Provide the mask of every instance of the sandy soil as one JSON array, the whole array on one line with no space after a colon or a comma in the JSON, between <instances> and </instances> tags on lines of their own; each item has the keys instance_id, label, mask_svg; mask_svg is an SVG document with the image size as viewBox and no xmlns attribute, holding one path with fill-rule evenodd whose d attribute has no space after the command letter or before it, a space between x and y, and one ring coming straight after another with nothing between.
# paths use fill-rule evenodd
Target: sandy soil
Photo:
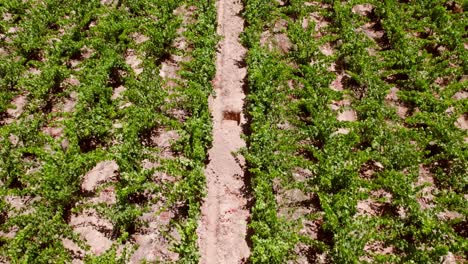
<instances>
[{"instance_id":1,"label":"sandy soil","mask_svg":"<svg viewBox=\"0 0 468 264\"><path fill-rule=\"evenodd\" d=\"M89 172L85 175L81 187L83 191L88 192L93 192L98 186L100 184L111 181L116 178L116 173L119 169L119 167L115 161L104 161L99 163Z\"/></svg>"},{"instance_id":2,"label":"sandy soil","mask_svg":"<svg viewBox=\"0 0 468 264\"><path fill-rule=\"evenodd\" d=\"M213 146L209 153L209 163L205 170L208 194L202 206L202 216L198 230L200 251L202 256L201 263L240 263L249 256L249 248L246 240L249 211L246 207L247 201L242 192L244 185L243 157L239 156L235 158L231 153L246 145L241 138L242 126L245 122L242 112L245 95L242 88L244 79L246 75L246 69L240 66L246 51L239 42L239 35L243 30L243 19L238 15L242 8L242 1L217 0L218 16L218 34L224 37L220 45L217 60L217 73L213 82L216 90L216 97L210 98L210 109L212 113L214 126L213 137Z\"/></svg>"},{"instance_id":3,"label":"sandy soil","mask_svg":"<svg viewBox=\"0 0 468 264\"><path fill-rule=\"evenodd\" d=\"M74 232L78 233L83 240L90 246L90 250L92 254L96 255L100 255L107 251L112 246L113 242L110 238L110 234L112 233L113 227L112 223L107 219L101 216L93 209L85 209L84 211L77 214L72 214L69 225L73 228ZM69 250L76 252L78 251L76 247L75 248L71 242L69 245ZM83 255L81 253L77 255ZM67 246L67 243L64 245ZM79 256L75 256L76 258Z\"/></svg>"}]
</instances>

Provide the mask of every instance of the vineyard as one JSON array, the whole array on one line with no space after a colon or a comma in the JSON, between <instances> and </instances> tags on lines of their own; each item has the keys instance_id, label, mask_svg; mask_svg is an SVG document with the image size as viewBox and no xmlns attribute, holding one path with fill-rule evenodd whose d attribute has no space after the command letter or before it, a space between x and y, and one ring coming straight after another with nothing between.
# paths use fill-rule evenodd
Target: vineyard
<instances>
[{"instance_id":1,"label":"vineyard","mask_svg":"<svg viewBox=\"0 0 468 264\"><path fill-rule=\"evenodd\" d=\"M204 192L203 170L211 129L207 100L215 70L213 61L217 39L214 26L216 16L214 4L205 4L198 1L87 1L5 1L0 4L2 16L1 34L0 90L2 121L0 132L1 229L3 233L0 243L2 257L14 263L63 263L77 259L89 263L105 263L147 260L195 262L198 257L195 232L200 211L200 200Z\"/></svg>"},{"instance_id":2,"label":"vineyard","mask_svg":"<svg viewBox=\"0 0 468 264\"><path fill-rule=\"evenodd\" d=\"M0 263L468 263L468 3L462 0L380 1L375 0L321 1L289 0L75 0L0 0Z\"/></svg>"}]
</instances>

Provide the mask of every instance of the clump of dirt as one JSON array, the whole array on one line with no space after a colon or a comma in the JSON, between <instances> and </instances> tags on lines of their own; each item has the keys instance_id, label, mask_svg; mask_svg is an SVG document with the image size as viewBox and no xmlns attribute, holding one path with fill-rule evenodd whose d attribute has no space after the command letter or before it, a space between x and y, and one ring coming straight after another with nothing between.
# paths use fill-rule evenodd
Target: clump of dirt
<instances>
[{"instance_id":1,"label":"clump of dirt","mask_svg":"<svg viewBox=\"0 0 468 264\"><path fill-rule=\"evenodd\" d=\"M175 55L171 55L168 59L164 60L161 64L161 68L159 74L159 75L164 81L164 86L170 95L174 93L174 88L183 81L180 76L179 72L181 68L181 63L189 60L189 58ZM182 47L178 47L176 48L182 49Z\"/></svg>"},{"instance_id":2,"label":"clump of dirt","mask_svg":"<svg viewBox=\"0 0 468 264\"><path fill-rule=\"evenodd\" d=\"M384 168L384 167L380 162L371 160L362 165L360 169L360 177L366 179L370 179L374 177L375 173L381 172Z\"/></svg>"},{"instance_id":3,"label":"clump of dirt","mask_svg":"<svg viewBox=\"0 0 468 264\"><path fill-rule=\"evenodd\" d=\"M86 255L86 251L79 246L73 241L69 239L65 238L64 237L61 241L64 248L68 250L70 252L73 259L72 263L74 264L83 263L83 259L84 259Z\"/></svg>"},{"instance_id":4,"label":"clump of dirt","mask_svg":"<svg viewBox=\"0 0 468 264\"><path fill-rule=\"evenodd\" d=\"M276 182L277 187L275 188L277 193L275 196L276 202L278 206L278 215L292 220L296 220L307 215L319 210L319 203L316 198L314 194L307 194L299 189L295 189L281 190L280 184Z\"/></svg>"},{"instance_id":5,"label":"clump of dirt","mask_svg":"<svg viewBox=\"0 0 468 264\"><path fill-rule=\"evenodd\" d=\"M239 125L241 121L241 113L236 111L224 111L223 114L223 119L226 120L236 121Z\"/></svg>"},{"instance_id":6,"label":"clump of dirt","mask_svg":"<svg viewBox=\"0 0 468 264\"><path fill-rule=\"evenodd\" d=\"M360 4L353 6L352 11L354 13L363 16L369 16L372 12L374 8L375 7L371 4L367 3L363 4Z\"/></svg>"},{"instance_id":7,"label":"clump of dirt","mask_svg":"<svg viewBox=\"0 0 468 264\"><path fill-rule=\"evenodd\" d=\"M335 51L333 47L332 48L332 44L327 42L327 43L319 47L319 49L323 54L327 56L331 56L333 55Z\"/></svg>"},{"instance_id":8,"label":"clump of dirt","mask_svg":"<svg viewBox=\"0 0 468 264\"><path fill-rule=\"evenodd\" d=\"M131 49L128 49L125 55L125 61L132 69L137 76L143 72L143 68L141 66L142 61L138 56L135 50Z\"/></svg>"},{"instance_id":9,"label":"clump of dirt","mask_svg":"<svg viewBox=\"0 0 468 264\"><path fill-rule=\"evenodd\" d=\"M74 76L72 76L74 75L70 76L63 81L63 85L66 87L74 86L78 86L80 85L80 81Z\"/></svg>"},{"instance_id":10,"label":"clump of dirt","mask_svg":"<svg viewBox=\"0 0 468 264\"><path fill-rule=\"evenodd\" d=\"M311 23L311 21L314 25L314 37L316 38L320 38L326 33L322 30L324 29L330 25L330 21L328 20L319 13L318 12L314 12L310 14L309 15L309 16L304 18L302 22L302 26L304 29L308 29L310 27Z\"/></svg>"},{"instance_id":11,"label":"clump of dirt","mask_svg":"<svg viewBox=\"0 0 468 264\"><path fill-rule=\"evenodd\" d=\"M177 64L175 60L167 59L169 60L164 61L162 64L159 75L161 77L164 79L178 79L179 75L178 77L177 71L178 72L180 68L178 64Z\"/></svg>"},{"instance_id":12,"label":"clump of dirt","mask_svg":"<svg viewBox=\"0 0 468 264\"><path fill-rule=\"evenodd\" d=\"M277 124L277 128L283 130L293 130L295 127L292 125L286 120L285 120L282 122Z\"/></svg>"},{"instance_id":13,"label":"clump of dirt","mask_svg":"<svg viewBox=\"0 0 468 264\"><path fill-rule=\"evenodd\" d=\"M392 200L392 194L387 192L381 189L376 191L372 191L370 197L365 200L359 201L357 205L357 212L356 216L380 216L384 214L389 208L390 204Z\"/></svg>"},{"instance_id":14,"label":"clump of dirt","mask_svg":"<svg viewBox=\"0 0 468 264\"><path fill-rule=\"evenodd\" d=\"M464 130L468 130L468 114L463 114L456 120L455 125L457 127L460 129Z\"/></svg>"},{"instance_id":15,"label":"clump of dirt","mask_svg":"<svg viewBox=\"0 0 468 264\"><path fill-rule=\"evenodd\" d=\"M287 261L286 263L289 264L310 264L308 263L322 264L331 263L331 259L329 255L328 256L326 252L321 252L316 249L315 248L300 242L295 247L293 251L296 257L295 259Z\"/></svg>"},{"instance_id":16,"label":"clump of dirt","mask_svg":"<svg viewBox=\"0 0 468 264\"><path fill-rule=\"evenodd\" d=\"M468 99L468 92L466 91L460 91L458 92L453 95L452 99L457 100L463 100Z\"/></svg>"},{"instance_id":17,"label":"clump of dirt","mask_svg":"<svg viewBox=\"0 0 468 264\"><path fill-rule=\"evenodd\" d=\"M85 46L80 49L80 53L70 57L70 59L67 63L67 66L77 71L77 70L80 70L77 68L81 62L87 59L92 58L90 57L94 54L94 50Z\"/></svg>"},{"instance_id":18,"label":"clump of dirt","mask_svg":"<svg viewBox=\"0 0 468 264\"><path fill-rule=\"evenodd\" d=\"M323 216L323 211L314 219L302 220L302 227L299 233L302 236L308 239L313 239L313 240L322 242L326 244L330 244L332 240L331 234L323 230L323 225L324 221ZM320 250L313 246L307 245L301 242L299 242L294 249L295 254L297 258L293 260L286 262L293 264L302 263L306 264L307 263L330 263L331 261L330 257L327 253Z\"/></svg>"},{"instance_id":19,"label":"clump of dirt","mask_svg":"<svg viewBox=\"0 0 468 264\"><path fill-rule=\"evenodd\" d=\"M167 130L163 127L159 127L151 130L147 133L141 136L142 143L146 146L156 147L161 149L160 157L165 158L169 158L174 157L173 152L171 147L173 143L179 139L179 135L177 131L173 130Z\"/></svg>"},{"instance_id":20,"label":"clump of dirt","mask_svg":"<svg viewBox=\"0 0 468 264\"><path fill-rule=\"evenodd\" d=\"M383 30L379 29L377 29L377 24L374 22L369 22L360 27L358 31L359 31L363 32L366 36L378 42L383 38L385 33Z\"/></svg>"},{"instance_id":21,"label":"clump of dirt","mask_svg":"<svg viewBox=\"0 0 468 264\"><path fill-rule=\"evenodd\" d=\"M450 83L452 78L447 76L445 77L437 77L434 82L435 84L439 86L443 89ZM439 49L441 49L440 47ZM437 94L436 96L438 96Z\"/></svg>"},{"instance_id":22,"label":"clump of dirt","mask_svg":"<svg viewBox=\"0 0 468 264\"><path fill-rule=\"evenodd\" d=\"M344 89L344 82L347 77L349 77L348 75L344 73L339 73L341 74L338 74L335 80L330 84L330 88L333 90L338 91L343 91Z\"/></svg>"},{"instance_id":23,"label":"clump of dirt","mask_svg":"<svg viewBox=\"0 0 468 264\"><path fill-rule=\"evenodd\" d=\"M18 196L8 195L3 199L9 204L10 208L10 210L8 210L7 217L11 217L15 215L25 214L29 214L34 213L35 209L32 208L33 203L34 203L40 200L41 199L37 197L27 196Z\"/></svg>"},{"instance_id":24,"label":"clump of dirt","mask_svg":"<svg viewBox=\"0 0 468 264\"><path fill-rule=\"evenodd\" d=\"M331 134L331 136L341 135L345 135L349 134L351 130L346 128L339 128L339 129Z\"/></svg>"},{"instance_id":25,"label":"clump of dirt","mask_svg":"<svg viewBox=\"0 0 468 264\"><path fill-rule=\"evenodd\" d=\"M141 44L149 40L150 40L150 38L140 33L136 32L136 33L131 34L131 36L135 42L137 44Z\"/></svg>"},{"instance_id":26,"label":"clump of dirt","mask_svg":"<svg viewBox=\"0 0 468 264\"><path fill-rule=\"evenodd\" d=\"M104 161L99 163L90 171L83 177L83 180L81 185L81 189L86 192L94 192L99 185L105 183L110 182L116 180L118 174L119 168L118 164L114 161Z\"/></svg>"},{"instance_id":27,"label":"clump of dirt","mask_svg":"<svg viewBox=\"0 0 468 264\"><path fill-rule=\"evenodd\" d=\"M170 246L168 241L164 239L159 235L149 233L147 234L138 234L133 236L132 238L138 246L138 248L133 254L130 258L129 263L133 264L142 263L143 261L152 262L171 262L169 263L177 262L179 255L169 250Z\"/></svg>"},{"instance_id":28,"label":"clump of dirt","mask_svg":"<svg viewBox=\"0 0 468 264\"><path fill-rule=\"evenodd\" d=\"M14 146L17 146L19 144L20 140L18 136L14 134L10 134L8 138L9 142Z\"/></svg>"},{"instance_id":29,"label":"clump of dirt","mask_svg":"<svg viewBox=\"0 0 468 264\"><path fill-rule=\"evenodd\" d=\"M181 123L184 123L189 115L188 111L184 110L186 109L174 108L170 108L172 109L168 109L166 112L168 115L176 120L177 120Z\"/></svg>"},{"instance_id":30,"label":"clump of dirt","mask_svg":"<svg viewBox=\"0 0 468 264\"><path fill-rule=\"evenodd\" d=\"M113 226L111 222L98 214L95 209L86 209L81 212L77 214L72 214L69 224L73 228L74 232L78 233L81 237L90 247L91 253L98 256L102 254L106 251L111 248L113 242L110 238L113 230ZM70 241L65 241L70 245L70 249L74 251L76 250L76 245L74 247Z\"/></svg>"},{"instance_id":31,"label":"clump of dirt","mask_svg":"<svg viewBox=\"0 0 468 264\"><path fill-rule=\"evenodd\" d=\"M292 47L292 43L289 38L285 32L288 24L286 20L280 20L275 23L273 30L266 31L261 34L260 43L262 47L267 47L271 51L275 50L280 52L284 54L288 53Z\"/></svg>"},{"instance_id":32,"label":"clump of dirt","mask_svg":"<svg viewBox=\"0 0 468 264\"><path fill-rule=\"evenodd\" d=\"M111 98L112 100L116 100L122 98L122 93L126 91L126 87L125 87L122 85L118 86L118 87L114 89L113 94Z\"/></svg>"},{"instance_id":33,"label":"clump of dirt","mask_svg":"<svg viewBox=\"0 0 468 264\"><path fill-rule=\"evenodd\" d=\"M13 99L11 103L14 105L14 108L10 108L6 110L6 112L11 118L16 119L24 112L24 109L28 102L27 97L27 95L19 95Z\"/></svg>"},{"instance_id":34,"label":"clump of dirt","mask_svg":"<svg viewBox=\"0 0 468 264\"><path fill-rule=\"evenodd\" d=\"M91 198L90 198L89 202L93 204L102 204L111 205L116 204L117 200L115 188L114 186L109 186L99 191L98 194Z\"/></svg>"},{"instance_id":35,"label":"clump of dirt","mask_svg":"<svg viewBox=\"0 0 468 264\"><path fill-rule=\"evenodd\" d=\"M312 220L303 220L302 223L303 227L300 232L300 235L304 235L312 239L317 240L321 238L319 237L323 223L324 223L323 216L320 216L319 218Z\"/></svg>"},{"instance_id":36,"label":"clump of dirt","mask_svg":"<svg viewBox=\"0 0 468 264\"><path fill-rule=\"evenodd\" d=\"M399 90L398 88L394 87L392 87L389 92L385 98L385 101L390 105L396 108L396 110L397 114L400 118L405 119L409 112L409 108L402 103L400 101L397 94Z\"/></svg>"},{"instance_id":37,"label":"clump of dirt","mask_svg":"<svg viewBox=\"0 0 468 264\"><path fill-rule=\"evenodd\" d=\"M445 210L445 211L438 213L437 216L441 221L449 221L457 219L463 219L464 216L461 213L454 211Z\"/></svg>"},{"instance_id":38,"label":"clump of dirt","mask_svg":"<svg viewBox=\"0 0 468 264\"><path fill-rule=\"evenodd\" d=\"M331 109L335 111L337 111L344 107L347 107L351 105L351 100L349 98L345 98L345 99L337 101L332 101L332 104L330 106Z\"/></svg>"},{"instance_id":39,"label":"clump of dirt","mask_svg":"<svg viewBox=\"0 0 468 264\"><path fill-rule=\"evenodd\" d=\"M417 187L422 187L422 188L419 193L419 198L418 196L417 200L422 209L427 209L432 208L436 205L433 204L434 197L433 193L435 190L434 179L432 173L431 173L429 168L423 165L419 165L419 172L416 184L414 185Z\"/></svg>"},{"instance_id":40,"label":"clump of dirt","mask_svg":"<svg viewBox=\"0 0 468 264\"><path fill-rule=\"evenodd\" d=\"M464 263L462 262L458 262L456 257L453 253L449 252L448 251L447 255L444 256L440 258L441 262L439 263L446 264L451 264Z\"/></svg>"},{"instance_id":41,"label":"clump of dirt","mask_svg":"<svg viewBox=\"0 0 468 264\"><path fill-rule=\"evenodd\" d=\"M171 246L171 239L178 241L180 240L180 236L175 229L170 230L169 227L170 221L175 218L175 213L170 210L161 211L162 205L162 201L151 205L150 209L137 219L145 225L138 229L136 233L131 235L131 239L139 248L134 252L130 258L130 263L140 263L143 261L156 262L160 261L169 262L176 262L180 258L178 254L170 250ZM163 233L169 233L166 235Z\"/></svg>"},{"instance_id":42,"label":"clump of dirt","mask_svg":"<svg viewBox=\"0 0 468 264\"><path fill-rule=\"evenodd\" d=\"M118 0L102 0L99 2L103 5L113 5L118 3Z\"/></svg>"},{"instance_id":43,"label":"clump of dirt","mask_svg":"<svg viewBox=\"0 0 468 264\"><path fill-rule=\"evenodd\" d=\"M3 15L3 20L8 22L8 21L12 20L13 16L12 14L8 12L4 12Z\"/></svg>"},{"instance_id":44,"label":"clump of dirt","mask_svg":"<svg viewBox=\"0 0 468 264\"><path fill-rule=\"evenodd\" d=\"M36 76L41 74L42 72L42 71L34 67L32 67L28 69L27 72L28 74L32 75L36 75Z\"/></svg>"},{"instance_id":45,"label":"clump of dirt","mask_svg":"<svg viewBox=\"0 0 468 264\"><path fill-rule=\"evenodd\" d=\"M373 260L373 256L378 255L389 255L394 254L396 250L394 246L390 245L386 245L383 241L370 241L364 246L364 250L366 253L366 255L360 258L360 261L373 263L371 262L375 261Z\"/></svg>"},{"instance_id":46,"label":"clump of dirt","mask_svg":"<svg viewBox=\"0 0 468 264\"><path fill-rule=\"evenodd\" d=\"M313 177L313 173L308 169L300 168L296 168L292 170L292 175L295 181L300 182L302 182Z\"/></svg>"},{"instance_id":47,"label":"clump of dirt","mask_svg":"<svg viewBox=\"0 0 468 264\"><path fill-rule=\"evenodd\" d=\"M357 121L357 114L355 110L347 109L349 110L345 110L338 114L337 119L338 121L349 122Z\"/></svg>"},{"instance_id":48,"label":"clump of dirt","mask_svg":"<svg viewBox=\"0 0 468 264\"><path fill-rule=\"evenodd\" d=\"M44 127L40 130L45 134L48 135L54 138L58 138L62 136L63 134L63 127L57 126L46 126L48 127Z\"/></svg>"},{"instance_id":49,"label":"clump of dirt","mask_svg":"<svg viewBox=\"0 0 468 264\"><path fill-rule=\"evenodd\" d=\"M55 113L72 113L75 108L77 104L78 100L78 94L76 91L72 91L68 96L61 100L61 102L54 104L51 111Z\"/></svg>"}]
</instances>

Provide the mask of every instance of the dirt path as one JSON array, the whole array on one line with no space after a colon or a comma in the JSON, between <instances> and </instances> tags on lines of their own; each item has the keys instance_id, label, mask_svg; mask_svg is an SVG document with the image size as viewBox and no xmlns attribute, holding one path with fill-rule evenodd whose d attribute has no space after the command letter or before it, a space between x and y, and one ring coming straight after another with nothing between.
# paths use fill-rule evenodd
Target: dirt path
<instances>
[{"instance_id":1,"label":"dirt path","mask_svg":"<svg viewBox=\"0 0 468 264\"><path fill-rule=\"evenodd\" d=\"M246 207L247 201L243 194L244 184L243 157L239 156L235 158L231 153L245 146L245 142L241 139L242 127L245 121L242 112L244 98L243 85L246 74L246 68L241 66L246 51L239 41L239 36L243 29L244 22L239 13L244 9L240 0L217 0L218 18L218 34L224 38L220 43L219 51L217 57L217 71L214 83L217 96L210 98L209 102L214 124L213 139L213 146L209 153L210 161L205 170L208 194L202 207L202 217L198 232L199 238L199 245L202 257L200 263L240 263L249 256L249 249L246 239L249 211Z\"/></svg>"}]
</instances>

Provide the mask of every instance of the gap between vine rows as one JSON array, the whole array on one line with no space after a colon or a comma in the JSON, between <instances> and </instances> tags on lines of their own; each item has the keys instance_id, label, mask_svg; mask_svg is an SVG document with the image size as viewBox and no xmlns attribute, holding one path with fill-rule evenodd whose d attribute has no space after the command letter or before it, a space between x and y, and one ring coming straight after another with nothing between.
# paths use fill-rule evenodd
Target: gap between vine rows
<instances>
[{"instance_id":1,"label":"gap between vine rows","mask_svg":"<svg viewBox=\"0 0 468 264\"><path fill-rule=\"evenodd\" d=\"M222 38L219 44L216 64L217 70L213 83L216 95L209 98L209 105L213 120L213 145L209 152L209 162L206 167L205 172L207 180L207 194L202 207L202 216L198 231L201 263L239 263L245 261L250 253L247 236L247 225L250 214L248 203L247 191L248 187L245 179L247 175L244 171L245 161L240 154L232 154L246 145L241 137L243 129L246 125L246 119L242 112L245 98L244 86L247 72L244 61L246 50L240 43L239 36L244 29L244 21L240 14L244 8L240 0L218 0L216 4L217 8L217 32Z\"/></svg>"}]
</instances>

